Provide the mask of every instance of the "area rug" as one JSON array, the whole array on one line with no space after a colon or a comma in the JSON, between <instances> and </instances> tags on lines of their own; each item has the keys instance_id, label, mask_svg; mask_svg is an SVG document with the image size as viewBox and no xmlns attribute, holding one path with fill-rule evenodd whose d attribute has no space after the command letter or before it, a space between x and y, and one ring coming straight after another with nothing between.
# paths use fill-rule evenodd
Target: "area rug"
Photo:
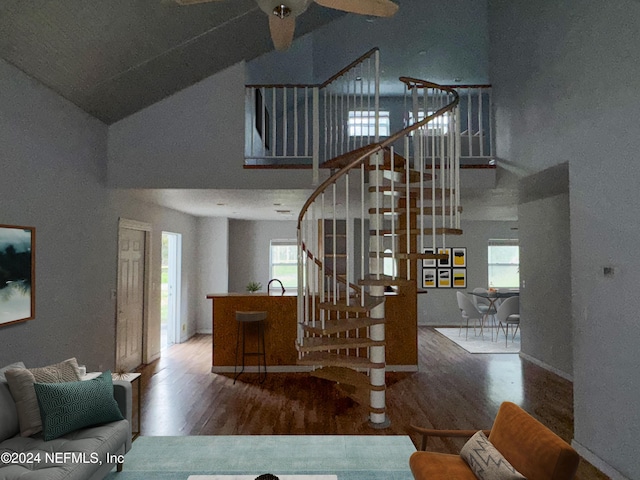
<instances>
[{"instance_id":1,"label":"area rug","mask_svg":"<svg viewBox=\"0 0 640 480\"><path fill-rule=\"evenodd\" d=\"M416 450L409 436L385 436L381 435L353 436L298 436L292 435L262 436L249 436L137 437L125 459L123 471L119 473L111 472L106 480L186 480L189 475L217 474L222 475L260 475L266 473L287 475L298 474L334 474L341 480L412 480L408 462L410 455Z\"/></svg>"},{"instance_id":2,"label":"area rug","mask_svg":"<svg viewBox=\"0 0 640 480\"><path fill-rule=\"evenodd\" d=\"M473 328L469 329L468 336L465 340L465 329L453 328L436 328L435 330L449 339L468 352L474 354L502 354L507 353L512 354L516 354L520 352L520 331L519 329L513 341L511 330L509 332L509 337L505 348L505 336L501 329L498 332L498 339L496 342L496 329L493 330L493 342L491 339L491 330L485 328L483 338L479 334L479 329L476 330L477 336L474 333Z\"/></svg>"}]
</instances>

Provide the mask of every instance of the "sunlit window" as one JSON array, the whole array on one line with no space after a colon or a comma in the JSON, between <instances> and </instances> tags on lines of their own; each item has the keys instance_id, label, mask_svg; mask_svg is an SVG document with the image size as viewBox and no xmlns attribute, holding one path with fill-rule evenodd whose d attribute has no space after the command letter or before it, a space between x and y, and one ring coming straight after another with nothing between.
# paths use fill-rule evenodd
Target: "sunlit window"
<instances>
[{"instance_id":1,"label":"sunlit window","mask_svg":"<svg viewBox=\"0 0 640 480\"><path fill-rule=\"evenodd\" d=\"M288 239L286 240L271 240L270 245L270 278L276 278L282 282L286 290L297 289L297 241ZM279 283L271 286L274 287L279 287Z\"/></svg>"},{"instance_id":2,"label":"sunlit window","mask_svg":"<svg viewBox=\"0 0 640 480\"><path fill-rule=\"evenodd\" d=\"M488 247L488 283L489 287L498 288L519 288L519 251L518 240L490 240Z\"/></svg>"},{"instance_id":3,"label":"sunlit window","mask_svg":"<svg viewBox=\"0 0 640 480\"><path fill-rule=\"evenodd\" d=\"M375 136L375 123L376 118L375 111L367 111L358 110L354 111L349 111L348 122L348 128L349 136ZM379 136L382 137L389 136L390 132L390 128L389 111L379 111Z\"/></svg>"}]
</instances>

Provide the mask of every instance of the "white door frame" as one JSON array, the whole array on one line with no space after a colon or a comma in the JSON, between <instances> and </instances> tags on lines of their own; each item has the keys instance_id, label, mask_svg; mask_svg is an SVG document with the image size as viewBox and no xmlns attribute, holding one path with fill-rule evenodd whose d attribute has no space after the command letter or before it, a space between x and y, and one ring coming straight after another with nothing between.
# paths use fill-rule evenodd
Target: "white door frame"
<instances>
[{"instance_id":1,"label":"white door frame","mask_svg":"<svg viewBox=\"0 0 640 480\"><path fill-rule=\"evenodd\" d=\"M147 364L151 362L150 354L148 350L149 324L150 313L149 308L149 301L151 293L150 271L151 261L151 248L152 224L120 217L118 227L118 240L120 236L121 229L127 229L145 231L144 275L143 297L142 354L142 360L143 364ZM116 317L115 326L116 330L115 334L116 342L116 362L117 360L117 314L118 316L117 302L118 288L119 282L116 282ZM121 278L119 251L118 250L117 273L117 279Z\"/></svg>"}]
</instances>

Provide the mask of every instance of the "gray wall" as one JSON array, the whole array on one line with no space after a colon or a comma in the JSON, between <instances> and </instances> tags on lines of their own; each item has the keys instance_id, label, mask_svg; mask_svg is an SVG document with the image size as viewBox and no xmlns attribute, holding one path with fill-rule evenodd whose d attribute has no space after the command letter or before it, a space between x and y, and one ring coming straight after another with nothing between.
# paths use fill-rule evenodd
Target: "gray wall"
<instances>
[{"instance_id":1,"label":"gray wall","mask_svg":"<svg viewBox=\"0 0 640 480\"><path fill-rule=\"evenodd\" d=\"M512 230L518 226L517 222L468 221L460 223L464 235L448 237L446 246L467 248L467 288L461 291L470 291L477 287L487 288L488 282L487 258L488 252L488 243L490 239L518 239L518 231ZM427 289L428 294L418 294L418 324L436 326L460 326L461 316L457 303L456 294L457 288L444 289L440 288Z\"/></svg>"},{"instance_id":2,"label":"gray wall","mask_svg":"<svg viewBox=\"0 0 640 480\"><path fill-rule=\"evenodd\" d=\"M110 187L124 188L188 188L223 189L309 188L311 184L311 172L304 170L291 170L285 175L278 171L268 170L243 170L244 159L245 91L245 63L239 63L167 98L110 126L109 135L108 183Z\"/></svg>"},{"instance_id":3,"label":"gray wall","mask_svg":"<svg viewBox=\"0 0 640 480\"><path fill-rule=\"evenodd\" d=\"M521 233L520 243L521 295L520 309L521 313L522 347L521 351L524 356L569 379L573 375L571 293L571 262L568 165L564 163L524 178L520 182L519 224Z\"/></svg>"},{"instance_id":4,"label":"gray wall","mask_svg":"<svg viewBox=\"0 0 640 480\"><path fill-rule=\"evenodd\" d=\"M382 71L393 72L393 76L387 75L390 81L397 83L397 77L402 75L415 77L436 82L451 83L458 77L466 84L488 83L488 36L486 0L453 0L445 2L427 2L423 0L402 0L400 9L392 18L372 20L364 16L346 15L313 33L314 49L314 73L317 81L323 81L373 47L380 47Z\"/></svg>"},{"instance_id":5,"label":"gray wall","mask_svg":"<svg viewBox=\"0 0 640 480\"><path fill-rule=\"evenodd\" d=\"M637 291L640 280L640 258L637 254L637 240L640 236L640 205L638 155L640 148L640 123L635 121L640 110L640 65L637 61L638 36L640 32L640 3L630 0L613 0L605 3L586 0L562 1L490 0L491 72L499 135L498 156L532 172L565 162L569 163L569 211L570 223L574 401L574 444L584 456L614 478L639 478L640 458L637 454L636 440L640 431L640 383L637 367L640 363L640 324L637 320L640 301ZM603 275L604 266L614 266L615 273L611 278ZM524 303L531 289L527 286L522 298ZM545 242L535 246L542 251L548 247ZM523 239L529 235L521 229ZM543 202L540 209L549 207Z\"/></svg>"},{"instance_id":6,"label":"gray wall","mask_svg":"<svg viewBox=\"0 0 640 480\"><path fill-rule=\"evenodd\" d=\"M247 284L252 281L260 282L263 287L261 291L266 292L267 284L270 279L269 272L270 260L269 256L270 240L275 239L296 239L296 221L251 221L230 219L229 224L229 264L234 266L229 272L229 292L245 292Z\"/></svg>"},{"instance_id":7,"label":"gray wall","mask_svg":"<svg viewBox=\"0 0 640 480\"><path fill-rule=\"evenodd\" d=\"M197 327L198 333L212 333L212 301L206 299L207 294L218 293L227 293L229 280L229 218L199 218L198 223L198 239L199 245L198 252L199 256L197 269L192 273L200 279L200 287L197 302L199 313Z\"/></svg>"},{"instance_id":8,"label":"gray wall","mask_svg":"<svg viewBox=\"0 0 640 480\"><path fill-rule=\"evenodd\" d=\"M111 300L111 291L116 288L118 217L153 223L152 267L151 280L155 285L150 298L152 323L148 330L154 335L149 346L150 354L155 356L159 347L160 230L170 230L183 234L183 265L186 271L193 268L192 259L197 258L194 240L195 218L155 206L143 204L125 192L111 191L105 187L106 169L107 127L9 65L0 61L0 155L2 162L0 181L0 223L32 226L36 228L36 319L0 328L0 365L23 359L28 366L39 366L74 356L91 369L115 368L115 300ZM195 319L190 300L197 278L183 277L183 303L182 320L191 332L195 331Z\"/></svg>"}]
</instances>

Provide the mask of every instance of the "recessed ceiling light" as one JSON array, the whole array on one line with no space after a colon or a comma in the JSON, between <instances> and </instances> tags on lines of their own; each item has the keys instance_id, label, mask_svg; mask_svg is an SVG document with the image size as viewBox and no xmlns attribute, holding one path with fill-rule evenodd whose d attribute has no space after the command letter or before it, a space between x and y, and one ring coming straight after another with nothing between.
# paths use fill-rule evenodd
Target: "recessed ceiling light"
<instances>
[{"instance_id":1,"label":"recessed ceiling light","mask_svg":"<svg viewBox=\"0 0 640 480\"><path fill-rule=\"evenodd\" d=\"M227 203L223 203L221 202L216 204L219 206L225 206L226 204Z\"/></svg>"},{"instance_id":2,"label":"recessed ceiling light","mask_svg":"<svg viewBox=\"0 0 640 480\"><path fill-rule=\"evenodd\" d=\"M279 206L283 204L280 203L273 203L274 206Z\"/></svg>"},{"instance_id":3,"label":"recessed ceiling light","mask_svg":"<svg viewBox=\"0 0 640 480\"><path fill-rule=\"evenodd\" d=\"M284 214L291 214L291 210L276 210L277 213Z\"/></svg>"},{"instance_id":4,"label":"recessed ceiling light","mask_svg":"<svg viewBox=\"0 0 640 480\"><path fill-rule=\"evenodd\" d=\"M426 50L422 50L418 52L418 56L419 55L423 56L427 54Z\"/></svg>"}]
</instances>

